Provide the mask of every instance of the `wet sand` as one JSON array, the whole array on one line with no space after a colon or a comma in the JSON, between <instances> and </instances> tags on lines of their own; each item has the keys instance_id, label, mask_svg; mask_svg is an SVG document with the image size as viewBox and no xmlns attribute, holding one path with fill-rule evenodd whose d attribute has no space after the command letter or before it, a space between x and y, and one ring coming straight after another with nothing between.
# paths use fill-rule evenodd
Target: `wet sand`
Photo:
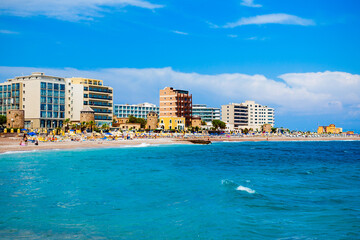
<instances>
[{"instance_id":1,"label":"wet sand","mask_svg":"<svg viewBox=\"0 0 360 240\"><path fill-rule=\"evenodd\" d=\"M128 140L104 141L79 141L39 142L39 145L34 145L34 143L30 143L26 146L20 146L19 144L22 138L16 137L0 137L0 153L19 151L49 150L54 149L77 149L108 148L139 145L142 144L156 145L171 144L192 144L185 139L175 138L140 139ZM200 139L209 140L213 142L248 142L271 141L355 141L360 141L360 137L320 137L316 138L294 137L279 137L275 136L271 137L263 137L259 136L253 137L225 137L218 137L186 138L189 139Z\"/></svg>"}]
</instances>

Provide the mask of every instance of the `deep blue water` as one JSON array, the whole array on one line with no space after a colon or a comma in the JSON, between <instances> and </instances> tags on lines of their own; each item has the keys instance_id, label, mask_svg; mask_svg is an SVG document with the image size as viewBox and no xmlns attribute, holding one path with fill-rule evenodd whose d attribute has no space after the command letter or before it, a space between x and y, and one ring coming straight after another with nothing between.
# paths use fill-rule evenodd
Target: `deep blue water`
<instances>
[{"instance_id":1,"label":"deep blue water","mask_svg":"<svg viewBox=\"0 0 360 240\"><path fill-rule=\"evenodd\" d=\"M0 239L7 239L119 239L360 239L360 142L264 142L218 143L210 145L178 145L66 151L48 151L0 155Z\"/></svg>"}]
</instances>

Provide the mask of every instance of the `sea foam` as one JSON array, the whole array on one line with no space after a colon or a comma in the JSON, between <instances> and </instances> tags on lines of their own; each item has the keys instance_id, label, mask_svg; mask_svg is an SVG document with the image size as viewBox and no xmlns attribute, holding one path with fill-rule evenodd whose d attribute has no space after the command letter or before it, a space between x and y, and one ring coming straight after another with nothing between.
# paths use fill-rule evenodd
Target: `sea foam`
<instances>
[{"instance_id":1,"label":"sea foam","mask_svg":"<svg viewBox=\"0 0 360 240\"><path fill-rule=\"evenodd\" d=\"M236 190L243 191L245 191L251 194L254 194L255 192L255 190L250 189L252 188L245 187L240 185L240 186L237 187Z\"/></svg>"},{"instance_id":2,"label":"sea foam","mask_svg":"<svg viewBox=\"0 0 360 240\"><path fill-rule=\"evenodd\" d=\"M222 185L224 185L230 187L231 189L235 189L235 190L248 192L250 194L254 194L256 191L250 188L242 186L237 184L234 181L230 180L229 180L225 179L227 180L222 180Z\"/></svg>"}]
</instances>

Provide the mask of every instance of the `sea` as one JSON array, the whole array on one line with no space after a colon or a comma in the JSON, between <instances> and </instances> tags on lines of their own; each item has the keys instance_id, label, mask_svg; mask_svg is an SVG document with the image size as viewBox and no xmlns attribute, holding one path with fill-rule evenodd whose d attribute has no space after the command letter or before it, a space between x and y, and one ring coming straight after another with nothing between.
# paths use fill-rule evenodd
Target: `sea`
<instances>
[{"instance_id":1,"label":"sea","mask_svg":"<svg viewBox=\"0 0 360 240\"><path fill-rule=\"evenodd\" d=\"M221 142L208 145L152 145L142 144L129 147L21 152L10 152L0 155L0 239L224 239L360 239L360 141L293 141L289 142Z\"/></svg>"}]
</instances>

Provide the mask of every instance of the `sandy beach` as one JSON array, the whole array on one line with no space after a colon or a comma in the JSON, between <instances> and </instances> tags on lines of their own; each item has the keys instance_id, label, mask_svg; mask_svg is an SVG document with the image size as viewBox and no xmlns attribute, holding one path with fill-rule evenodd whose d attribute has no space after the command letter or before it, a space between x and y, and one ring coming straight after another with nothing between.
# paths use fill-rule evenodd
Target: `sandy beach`
<instances>
[{"instance_id":1,"label":"sandy beach","mask_svg":"<svg viewBox=\"0 0 360 240\"><path fill-rule=\"evenodd\" d=\"M23 151L45 150L58 149L81 149L108 148L130 146L154 145L175 144L193 144L186 140L199 139L209 140L213 142L247 142L270 141L360 141L360 137L320 137L316 138L296 137L282 137L278 136L266 137L260 136L238 137L229 137L224 136L220 137L211 137L189 138L185 139L177 138L167 138L145 139L122 140L108 141L68 141L46 142L40 142L38 146L31 142L26 146L20 146L21 137L0 137L0 153Z\"/></svg>"}]
</instances>

